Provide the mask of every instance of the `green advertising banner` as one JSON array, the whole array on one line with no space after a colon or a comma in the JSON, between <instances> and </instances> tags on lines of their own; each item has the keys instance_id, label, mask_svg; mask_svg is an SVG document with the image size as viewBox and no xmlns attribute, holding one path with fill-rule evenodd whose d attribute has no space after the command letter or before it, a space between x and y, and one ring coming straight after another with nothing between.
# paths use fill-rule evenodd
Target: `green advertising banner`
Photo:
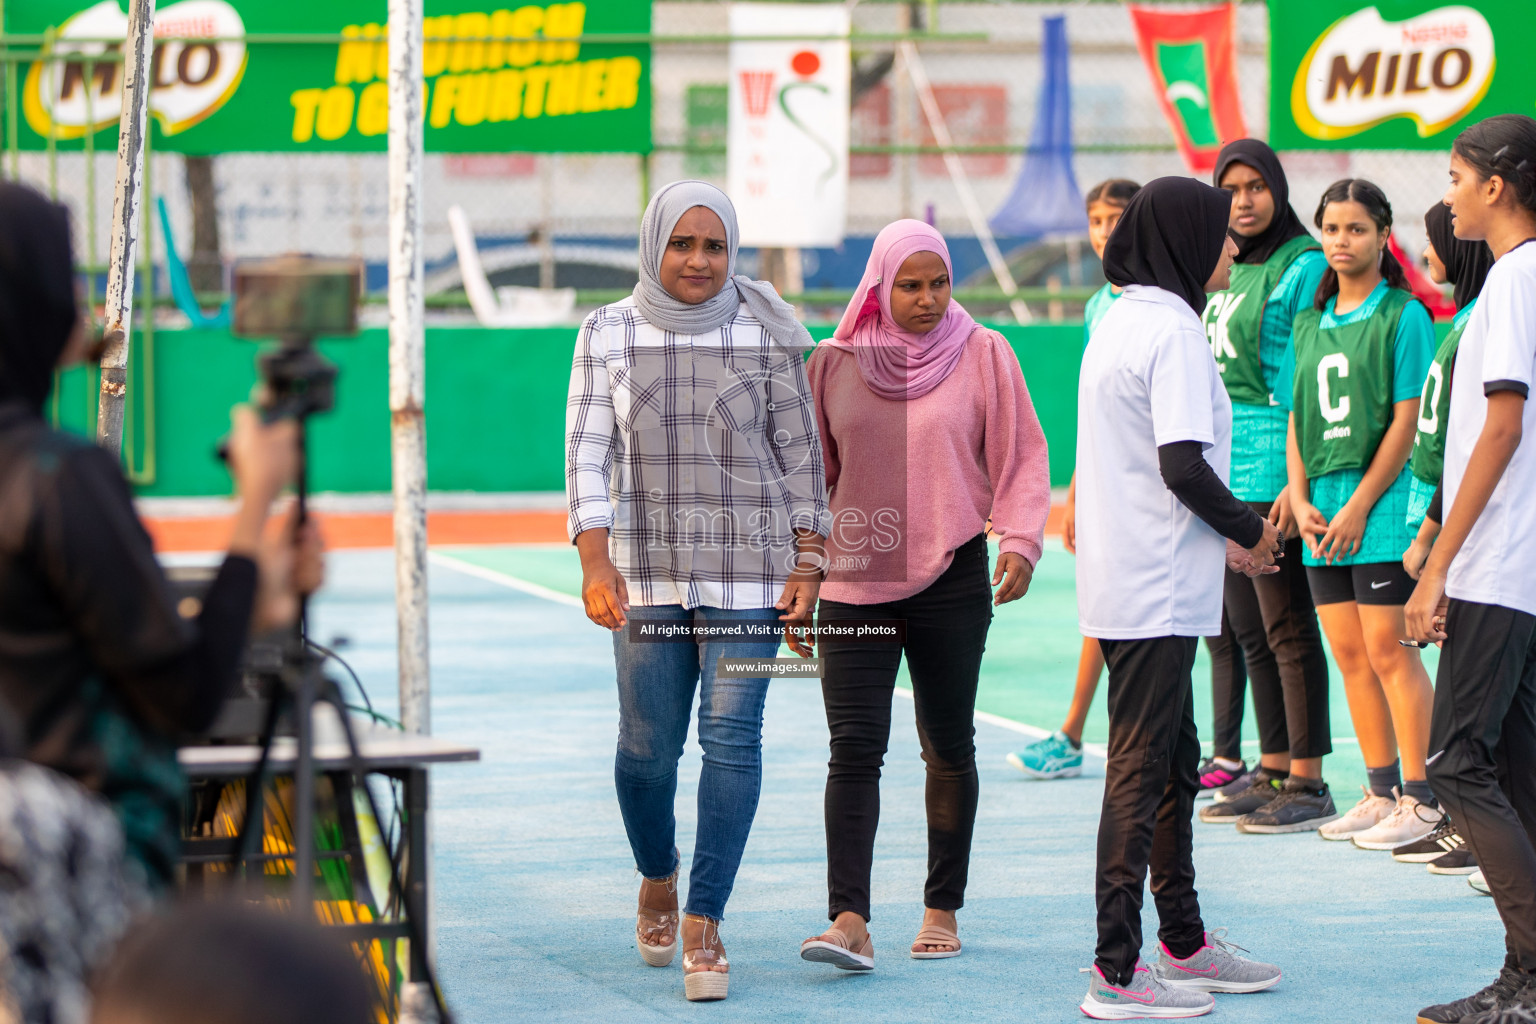
<instances>
[{"instance_id":1,"label":"green advertising banner","mask_svg":"<svg viewBox=\"0 0 1536 1024\"><path fill-rule=\"evenodd\" d=\"M382 0L178 0L157 5L150 105L155 148L201 154L242 151L359 152L385 150L388 116L386 3ZM486 0L427 0L424 22L425 142L429 152L647 152L651 146L650 46L644 42L582 43L581 35L649 35L650 0L547 1L491 10ZM122 97L121 63L109 59L121 49L128 21L117 0L82 7L82 0L30 0L4 4L6 32L15 46L24 41L50 57L20 64L20 117L14 128L21 149L43 149L51 136L59 146L77 148L90 130L97 148L114 148Z\"/></svg>"},{"instance_id":2,"label":"green advertising banner","mask_svg":"<svg viewBox=\"0 0 1536 1024\"><path fill-rule=\"evenodd\" d=\"M1421 0L1269 0L1271 78L1270 82L1270 143L1279 149L1447 149L1460 129L1496 113L1536 113L1536 64L1516 45L1530 37L1532 0L1471 0L1458 4Z\"/></svg>"}]
</instances>

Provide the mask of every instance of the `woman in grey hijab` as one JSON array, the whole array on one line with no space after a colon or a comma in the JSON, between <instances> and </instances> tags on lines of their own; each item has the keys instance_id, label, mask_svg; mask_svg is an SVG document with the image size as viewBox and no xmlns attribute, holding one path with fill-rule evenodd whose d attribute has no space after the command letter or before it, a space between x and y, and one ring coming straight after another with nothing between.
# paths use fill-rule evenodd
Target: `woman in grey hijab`
<instances>
[{"instance_id":1,"label":"woman in grey hijab","mask_svg":"<svg viewBox=\"0 0 1536 1024\"><path fill-rule=\"evenodd\" d=\"M582 556L584 605L590 620L613 631L620 713L615 775L619 804L641 881L635 943L645 964L670 965L682 936L685 995L692 1001L725 998L730 974L718 929L756 810L761 780L761 726L768 680L716 677L718 658L772 658L782 637L797 654L810 656L808 628L822 573L823 540L830 528L823 459L802 358L812 339L771 285L735 274L739 227L725 193L704 182L682 180L660 189L646 208L639 234L640 279L632 296L593 312L583 324L575 350L567 408L568 533ZM678 919L675 803L678 763L687 737L695 688L699 691L698 738L704 753L698 789L698 821L685 916Z\"/></svg>"}]
</instances>

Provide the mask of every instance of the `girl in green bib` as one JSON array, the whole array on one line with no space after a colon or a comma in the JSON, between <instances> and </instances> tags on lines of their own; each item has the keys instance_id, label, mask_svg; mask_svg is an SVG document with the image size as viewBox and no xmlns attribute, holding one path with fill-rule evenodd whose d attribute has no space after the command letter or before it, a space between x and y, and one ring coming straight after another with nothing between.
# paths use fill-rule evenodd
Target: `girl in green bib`
<instances>
[{"instance_id":1,"label":"girl in green bib","mask_svg":"<svg viewBox=\"0 0 1536 1024\"><path fill-rule=\"evenodd\" d=\"M1433 689L1416 650L1399 645L1405 629L1403 606L1414 588L1400 557L1409 540L1406 523L1411 474L1407 465L1417 426L1420 396L1435 346L1429 311L1408 292L1404 272L1387 248L1392 222L1391 207L1378 186L1362 179L1344 179L1325 191L1315 218L1329 265L1313 305L1294 319L1290 395L1276 398L1289 408L1288 473L1291 502L1305 548L1303 559L1323 629L1342 675L1353 722L1370 778L1363 800L1342 817L1318 830L1325 839L1348 839L1364 849L1388 849L1423 838L1440 823L1424 772Z\"/></svg>"},{"instance_id":2,"label":"girl in green bib","mask_svg":"<svg viewBox=\"0 0 1536 1024\"><path fill-rule=\"evenodd\" d=\"M1441 481L1454 359L1463 332L1494 260L1486 242L1456 239L1450 208L1437 201L1424 216L1428 241L1424 254L1430 278L1439 284L1451 283L1454 287L1454 301L1458 311L1447 334L1438 347L1425 382L1411 464L1413 474L1406 525L1418 534L1404 555L1404 569L1417 580L1441 525L1426 515L1433 495Z\"/></svg>"},{"instance_id":3,"label":"girl in green bib","mask_svg":"<svg viewBox=\"0 0 1536 1024\"><path fill-rule=\"evenodd\" d=\"M1072 700L1063 725L1055 733L1007 756L1008 762L1032 779L1070 778L1080 775L1082 766L1082 734L1091 703L1105 666L1097 639L1084 638ZM1085 198L1090 246L1102 261L1106 244L1131 198L1141 189L1138 183L1124 179L1108 179L1091 188ZM1121 293L1121 289L1106 282L1085 304L1083 344L1085 348L1099 322ZM1075 554L1075 474L1065 504L1063 523L1063 544L1067 551Z\"/></svg>"},{"instance_id":4,"label":"girl in green bib","mask_svg":"<svg viewBox=\"0 0 1536 1024\"><path fill-rule=\"evenodd\" d=\"M1213 183L1232 194L1230 232L1240 247L1228 289L1211 296L1203 315L1207 336L1233 408L1231 487L1235 496L1280 527L1287 548L1278 573L1251 579L1231 573L1225 580L1223 634L1208 640L1213 664L1213 754L1202 771L1202 788L1226 785L1200 814L1202 822L1236 824L1239 831L1269 833L1311 830L1338 816L1321 771L1322 757L1331 751L1328 711L1328 666L1302 559L1302 548L1286 492L1287 413L1271 396L1289 386L1281 367L1292 348L1292 324L1297 313L1311 306L1328 264L1320 247L1290 205L1288 181L1277 154L1261 140L1241 139L1227 144L1218 156ZM1246 767L1240 753L1245 674L1250 679L1260 742L1260 764L1254 772L1232 782Z\"/></svg>"}]
</instances>

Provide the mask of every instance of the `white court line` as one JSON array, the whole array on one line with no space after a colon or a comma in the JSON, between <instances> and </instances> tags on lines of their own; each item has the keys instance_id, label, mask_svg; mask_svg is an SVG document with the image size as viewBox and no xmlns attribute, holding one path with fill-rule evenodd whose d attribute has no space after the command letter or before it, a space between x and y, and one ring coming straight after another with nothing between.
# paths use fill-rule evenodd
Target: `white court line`
<instances>
[{"instance_id":1,"label":"white court line","mask_svg":"<svg viewBox=\"0 0 1536 1024\"><path fill-rule=\"evenodd\" d=\"M973 713L976 720L1036 739L1042 739L1052 735L1051 731L988 712L978 710ZM1082 749L1087 753L1101 759L1107 759L1107 748L1100 744L1092 743L1084 743ZM913 691L909 688L897 686L894 690L896 694L909 699L913 699Z\"/></svg>"},{"instance_id":2,"label":"white court line","mask_svg":"<svg viewBox=\"0 0 1536 1024\"><path fill-rule=\"evenodd\" d=\"M583 609L584 605L580 598L488 568L484 567L438 551L430 551L428 557L430 562L540 598L571 607Z\"/></svg>"}]
</instances>

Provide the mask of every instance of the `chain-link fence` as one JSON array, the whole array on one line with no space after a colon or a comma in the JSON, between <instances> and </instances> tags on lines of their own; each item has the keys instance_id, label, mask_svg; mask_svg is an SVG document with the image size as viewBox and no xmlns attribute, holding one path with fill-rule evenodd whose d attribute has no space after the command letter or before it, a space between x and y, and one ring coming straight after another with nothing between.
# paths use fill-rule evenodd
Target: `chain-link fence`
<instances>
[{"instance_id":1,"label":"chain-link fence","mask_svg":"<svg viewBox=\"0 0 1536 1024\"><path fill-rule=\"evenodd\" d=\"M840 249L805 251L802 270L812 313L833 311L857 280L870 237L894 216L930 217L955 243L958 283L982 302L994 287L950 179L909 83L892 67L893 35L929 33L916 43L982 208L990 213L1002 204L1018 174L1042 85L1043 18L1063 13L1069 42L1076 177L1083 190L1109 176L1142 180L1185 171L1140 57L1128 11L1119 3L965 2L865 2L853 8L854 88L848 242ZM649 154L428 154L424 211L429 300L441 316L467 316L446 211L454 203L466 209L493 284L573 286L581 293L577 313L627 291L635 279L634 237L647 192L662 182L688 176L725 183L727 5L715 0L662 0L653 5L653 152ZM359 256L370 265L370 288L382 292L387 254L387 183L383 154L227 154L212 158L213 208L197 225L185 157L153 152L148 180L151 193L165 199L171 236L182 260L191 260L194 236L206 251L215 218L217 253L223 260L290 251ZM1379 182L1395 205L1400 240L1412 254L1423 248L1422 212L1442 193L1445 154L1414 152L1284 153L1294 206L1307 222L1325 185L1342 176L1364 176ZM114 171L114 153L8 152L0 166L59 194L74 210L81 260L98 266L105 262ZM1096 263L1081 241L1000 240L1037 315L1074 315L1073 300L1098 283ZM1269 90L1267 10L1262 2L1238 6L1237 66L1242 105L1251 135L1266 136ZM149 203L151 253L159 292L165 291L166 239ZM748 251L743 270L756 270L755 254Z\"/></svg>"}]
</instances>

